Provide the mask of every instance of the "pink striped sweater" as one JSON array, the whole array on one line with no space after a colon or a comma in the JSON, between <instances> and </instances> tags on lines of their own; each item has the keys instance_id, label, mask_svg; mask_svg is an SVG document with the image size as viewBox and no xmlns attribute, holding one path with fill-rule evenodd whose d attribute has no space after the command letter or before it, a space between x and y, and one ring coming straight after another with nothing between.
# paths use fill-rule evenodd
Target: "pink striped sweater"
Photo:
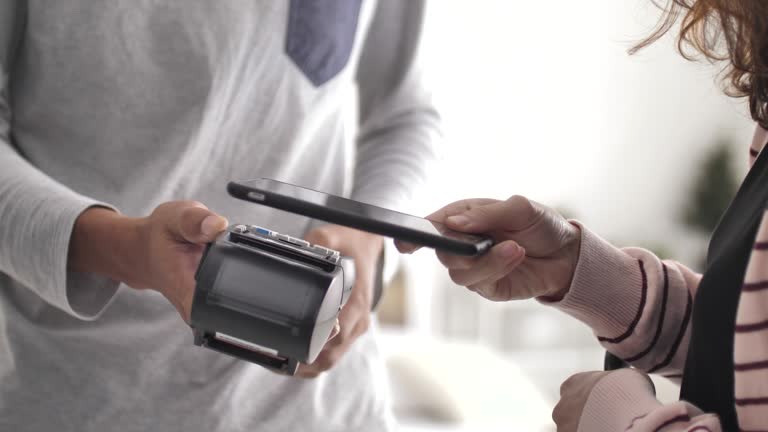
<instances>
[{"instance_id":1,"label":"pink striped sweater","mask_svg":"<svg viewBox=\"0 0 768 432\"><path fill-rule=\"evenodd\" d=\"M646 250L635 248L617 249L583 227L581 253L570 291L566 297L555 306L590 326L604 347L642 371L659 374L679 382L685 362L691 331L690 326L693 301L701 276L677 262L661 260ZM734 350L736 407L741 432L768 431L768 211L761 223L748 265L738 308ZM622 370L602 378L592 391L585 406L579 426L579 432L652 431L722 432L717 415L705 413L685 401L664 405L656 400L650 382L634 370ZM750 164L766 146L768 132L758 127L750 151Z\"/></svg>"}]
</instances>

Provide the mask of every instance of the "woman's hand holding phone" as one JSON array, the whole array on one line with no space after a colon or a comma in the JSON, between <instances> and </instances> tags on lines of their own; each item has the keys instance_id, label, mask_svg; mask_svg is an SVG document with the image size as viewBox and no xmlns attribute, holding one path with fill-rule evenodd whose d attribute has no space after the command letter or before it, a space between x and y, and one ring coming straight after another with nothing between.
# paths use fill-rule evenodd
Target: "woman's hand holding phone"
<instances>
[{"instance_id":1,"label":"woman's hand holding phone","mask_svg":"<svg viewBox=\"0 0 768 432\"><path fill-rule=\"evenodd\" d=\"M546 300L555 301L562 299L568 291L579 255L581 233L579 227L570 223L555 211L521 196L514 196L504 201L489 199L471 199L454 202L430 215L427 219L443 223L450 229L460 232L492 236L496 244L490 251L480 257L466 257L437 252L438 259L448 270L453 281L493 301L506 301L539 297ZM413 252L420 247L396 241L399 251L406 253Z\"/></svg>"}]
</instances>

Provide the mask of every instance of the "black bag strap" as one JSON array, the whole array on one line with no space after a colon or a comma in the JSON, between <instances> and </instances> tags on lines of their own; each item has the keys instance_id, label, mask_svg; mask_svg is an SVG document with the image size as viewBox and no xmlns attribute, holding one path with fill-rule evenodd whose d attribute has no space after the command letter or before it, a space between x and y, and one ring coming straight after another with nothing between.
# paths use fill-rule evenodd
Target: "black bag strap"
<instances>
[{"instance_id":1,"label":"black bag strap","mask_svg":"<svg viewBox=\"0 0 768 432\"><path fill-rule=\"evenodd\" d=\"M604 359L604 371L611 371L630 367L630 365L623 360L609 352L606 352Z\"/></svg>"}]
</instances>

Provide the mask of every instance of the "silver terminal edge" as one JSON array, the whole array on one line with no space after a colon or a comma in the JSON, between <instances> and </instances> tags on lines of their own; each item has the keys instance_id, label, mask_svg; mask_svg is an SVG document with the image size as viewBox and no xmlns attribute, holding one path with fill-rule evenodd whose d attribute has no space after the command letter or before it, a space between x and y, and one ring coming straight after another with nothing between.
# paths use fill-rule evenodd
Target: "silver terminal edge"
<instances>
[{"instance_id":1,"label":"silver terminal edge","mask_svg":"<svg viewBox=\"0 0 768 432\"><path fill-rule=\"evenodd\" d=\"M322 246L316 245L312 245L311 248L313 251L319 254L324 256L331 255L332 251L329 249Z\"/></svg>"},{"instance_id":2,"label":"silver terminal edge","mask_svg":"<svg viewBox=\"0 0 768 432\"><path fill-rule=\"evenodd\" d=\"M241 224L237 224L231 229L238 234L243 234L263 242L271 243L284 248L290 248L300 253L324 260L334 264L338 264L340 260L340 252L321 246L312 244L305 240L279 233L259 226L253 225L248 226Z\"/></svg>"},{"instance_id":3,"label":"silver terminal edge","mask_svg":"<svg viewBox=\"0 0 768 432\"><path fill-rule=\"evenodd\" d=\"M306 240L300 239L293 237L289 237L288 240L291 243L304 248L309 248L310 243Z\"/></svg>"}]
</instances>

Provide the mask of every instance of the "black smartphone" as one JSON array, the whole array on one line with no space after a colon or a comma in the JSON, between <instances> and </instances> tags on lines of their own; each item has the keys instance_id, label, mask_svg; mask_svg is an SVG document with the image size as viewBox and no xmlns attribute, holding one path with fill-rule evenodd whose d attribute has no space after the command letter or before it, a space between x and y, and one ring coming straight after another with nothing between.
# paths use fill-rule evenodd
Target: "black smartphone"
<instances>
[{"instance_id":1,"label":"black smartphone","mask_svg":"<svg viewBox=\"0 0 768 432\"><path fill-rule=\"evenodd\" d=\"M227 190L232 197L336 224L342 225L459 255L473 256L482 254L492 247L494 241L487 237L456 232L448 229L441 223L341 197L270 179L260 179L228 183Z\"/></svg>"}]
</instances>

